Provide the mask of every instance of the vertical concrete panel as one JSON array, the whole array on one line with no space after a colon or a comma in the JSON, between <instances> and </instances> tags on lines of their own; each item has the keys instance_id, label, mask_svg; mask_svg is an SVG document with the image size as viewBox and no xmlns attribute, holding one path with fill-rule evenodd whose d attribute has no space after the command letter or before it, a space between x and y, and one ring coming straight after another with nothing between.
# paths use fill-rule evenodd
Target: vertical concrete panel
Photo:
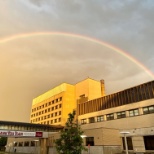
<instances>
[{"instance_id":1,"label":"vertical concrete panel","mask_svg":"<svg viewBox=\"0 0 154 154\"><path fill-rule=\"evenodd\" d=\"M144 143L143 136L134 136L133 138L132 136L133 147L135 152L139 152L137 151L141 152L145 152L145 147Z\"/></svg>"},{"instance_id":2,"label":"vertical concrete panel","mask_svg":"<svg viewBox=\"0 0 154 154\"><path fill-rule=\"evenodd\" d=\"M43 138L41 139L40 140L40 154L47 154L47 139Z\"/></svg>"}]
</instances>

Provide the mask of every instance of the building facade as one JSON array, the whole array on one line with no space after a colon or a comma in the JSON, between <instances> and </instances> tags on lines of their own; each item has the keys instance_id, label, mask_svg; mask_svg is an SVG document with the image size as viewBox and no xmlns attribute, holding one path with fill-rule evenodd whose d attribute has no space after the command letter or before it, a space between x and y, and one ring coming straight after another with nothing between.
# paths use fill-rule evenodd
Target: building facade
<instances>
[{"instance_id":1,"label":"building facade","mask_svg":"<svg viewBox=\"0 0 154 154\"><path fill-rule=\"evenodd\" d=\"M91 147L95 152L96 147L101 147L105 149L110 147L110 151L112 151L112 153L116 153L121 146L121 150L125 150L125 146L124 135L122 132L127 132L127 139L128 149L130 152L139 153L137 152L144 153L154 153L154 81L151 81L119 92L109 95L78 104L78 120L81 125L82 130L83 129L86 136L85 141L85 145L88 145L90 139ZM102 152L103 154L103 149Z\"/></svg>"},{"instance_id":2,"label":"building facade","mask_svg":"<svg viewBox=\"0 0 154 154\"><path fill-rule=\"evenodd\" d=\"M96 98L100 97L104 95L105 95L104 84L103 80L99 81L94 80L89 78L86 79L82 81L81 81L74 85L64 83L56 87L37 97L33 99L31 112L30 121L31 123L35 123L53 125L60 125L64 126L67 120L68 116L68 114L77 109L77 102L83 102Z\"/></svg>"},{"instance_id":3,"label":"building facade","mask_svg":"<svg viewBox=\"0 0 154 154\"><path fill-rule=\"evenodd\" d=\"M76 109L78 122L81 126L81 128L84 132L84 145L87 147L88 151L81 154L116 154L121 153L126 150L124 136L126 138L128 149L130 153L136 153L144 154L142 153L154 154L154 81L152 81L127 89L109 95L105 95L104 80L99 81L101 82L88 78L74 85L64 83L39 96L34 99L32 103L31 118L30 117L31 123L43 124L52 125L59 125L64 126L67 119L69 113ZM59 138L60 133L54 132L49 132L46 141L42 144L41 141L38 145L38 150L41 144L46 148L47 153L56 153L55 145L54 144L54 140ZM22 147L18 147L22 152L22 149L26 150L24 146ZM42 154L41 150L37 151Z\"/></svg>"}]
</instances>

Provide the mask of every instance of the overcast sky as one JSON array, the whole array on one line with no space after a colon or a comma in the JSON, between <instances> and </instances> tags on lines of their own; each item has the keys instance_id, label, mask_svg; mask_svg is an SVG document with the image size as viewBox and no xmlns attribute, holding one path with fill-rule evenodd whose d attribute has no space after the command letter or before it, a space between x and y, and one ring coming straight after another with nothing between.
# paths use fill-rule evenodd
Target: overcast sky
<instances>
[{"instance_id":1,"label":"overcast sky","mask_svg":"<svg viewBox=\"0 0 154 154\"><path fill-rule=\"evenodd\" d=\"M0 0L0 84L0 120L17 121L29 122L32 99L58 85L64 82L74 84L88 77L98 80L105 79L106 93L109 94L146 82L153 80L153 77L148 74L138 63L132 61L127 57L114 50L103 45L100 41L105 42L121 50L135 59L154 74L154 29L153 31L154 23L154 0ZM28 35L31 34L37 34L41 32L41 35ZM27 37L21 37L23 33ZM14 39L8 39L15 35Z\"/></svg>"}]
</instances>

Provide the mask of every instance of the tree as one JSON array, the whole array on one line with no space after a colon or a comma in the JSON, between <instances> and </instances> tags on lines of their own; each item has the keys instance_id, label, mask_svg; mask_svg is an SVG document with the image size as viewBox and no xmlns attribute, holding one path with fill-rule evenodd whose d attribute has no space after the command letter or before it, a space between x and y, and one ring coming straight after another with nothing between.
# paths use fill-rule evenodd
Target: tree
<instances>
[{"instance_id":1,"label":"tree","mask_svg":"<svg viewBox=\"0 0 154 154\"><path fill-rule=\"evenodd\" d=\"M0 137L0 151L4 151L5 150L5 146L7 143L7 137Z\"/></svg>"},{"instance_id":2,"label":"tree","mask_svg":"<svg viewBox=\"0 0 154 154\"><path fill-rule=\"evenodd\" d=\"M77 122L74 122L74 120L76 113L74 110L73 112L68 114L68 118L64 129L63 129L61 133L60 138L55 141L56 147L56 151L57 149L58 154L81 154L82 150L86 150L86 149L83 145L83 140L81 136L83 133L83 132Z\"/></svg>"},{"instance_id":3,"label":"tree","mask_svg":"<svg viewBox=\"0 0 154 154\"><path fill-rule=\"evenodd\" d=\"M0 140L0 145L1 147L6 145L7 143L7 137L1 137Z\"/></svg>"}]
</instances>

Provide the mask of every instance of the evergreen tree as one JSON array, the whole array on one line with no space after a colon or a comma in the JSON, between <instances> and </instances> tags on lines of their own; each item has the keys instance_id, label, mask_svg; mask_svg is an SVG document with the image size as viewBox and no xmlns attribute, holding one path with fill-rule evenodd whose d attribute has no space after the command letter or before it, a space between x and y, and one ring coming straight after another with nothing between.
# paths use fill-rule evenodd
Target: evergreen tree
<instances>
[{"instance_id":1,"label":"evergreen tree","mask_svg":"<svg viewBox=\"0 0 154 154\"><path fill-rule=\"evenodd\" d=\"M69 117L66 123L66 125L64 129L63 129L61 133L60 138L55 141L56 147L56 151L57 149L58 154L81 154L82 149L83 150L87 150L86 149L82 144L83 144L83 140L81 136L83 133L83 132L80 128L80 127L77 122L74 122L74 120L76 112L74 110L72 113L68 114L68 118Z\"/></svg>"}]
</instances>

